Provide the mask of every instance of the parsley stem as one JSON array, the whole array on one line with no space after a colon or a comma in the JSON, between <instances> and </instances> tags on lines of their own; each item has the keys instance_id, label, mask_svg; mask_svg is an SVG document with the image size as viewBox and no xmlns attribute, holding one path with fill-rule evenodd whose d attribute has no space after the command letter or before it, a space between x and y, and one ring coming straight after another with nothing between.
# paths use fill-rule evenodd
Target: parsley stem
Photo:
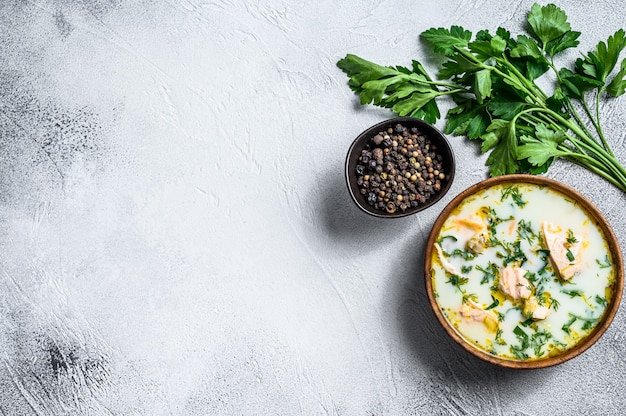
<instances>
[{"instance_id":1,"label":"parsley stem","mask_svg":"<svg viewBox=\"0 0 626 416\"><path fill-rule=\"evenodd\" d=\"M602 142L604 147L611 156L615 156L614 155L611 149L604 136L600 121L600 96L604 89L603 87L599 87L595 99L596 119L595 126L599 136Z\"/></svg>"},{"instance_id":2,"label":"parsley stem","mask_svg":"<svg viewBox=\"0 0 626 416\"><path fill-rule=\"evenodd\" d=\"M572 102L569 98L566 99L567 105L567 111L574 117L578 124L585 132L589 137L593 137L591 132L583 121L578 112L575 108ZM594 126L595 128L595 123Z\"/></svg>"},{"instance_id":3,"label":"parsley stem","mask_svg":"<svg viewBox=\"0 0 626 416\"><path fill-rule=\"evenodd\" d=\"M560 155L568 160L594 172L610 182L622 190L626 191L626 177L614 171L607 171L607 165L584 153L577 153L569 151L565 148L558 148L564 152Z\"/></svg>"},{"instance_id":4,"label":"parsley stem","mask_svg":"<svg viewBox=\"0 0 626 416\"><path fill-rule=\"evenodd\" d=\"M560 146L560 150L568 153L567 158L573 161L577 157L582 160L578 164L589 168L626 192L626 169L605 149L595 140L589 137L578 124L562 117L561 115L551 109L540 107L533 107L523 110L517 114L516 118L521 115L535 112L541 116L545 114L548 119L553 118L564 126L570 129L580 139L577 139L568 135L568 140L580 151L577 153L572 152L570 148Z\"/></svg>"},{"instance_id":5,"label":"parsley stem","mask_svg":"<svg viewBox=\"0 0 626 416\"><path fill-rule=\"evenodd\" d=\"M527 78L511 63L504 54L502 59L496 58L494 59L498 62L500 61L505 64L507 68L517 76L519 81L523 83L526 87L533 91L543 102L548 98L544 91L540 88L531 80Z\"/></svg>"},{"instance_id":6,"label":"parsley stem","mask_svg":"<svg viewBox=\"0 0 626 416\"><path fill-rule=\"evenodd\" d=\"M578 112L574 106L570 98L566 96L565 99L566 104L568 113L574 117L578 124L585 132L589 137L593 137L591 132L583 121ZM563 80L560 73L555 66L553 58L547 63L551 68L555 74L559 85L563 85ZM598 126L595 122L593 117L592 117L586 102L585 100L581 100L585 111L587 115L593 124L597 132L598 130Z\"/></svg>"},{"instance_id":7,"label":"parsley stem","mask_svg":"<svg viewBox=\"0 0 626 416\"><path fill-rule=\"evenodd\" d=\"M526 94L538 104L543 104L542 100L531 90L527 84L528 82L525 77L517 72L518 76L514 76L501 70L496 66L487 65L478 59L470 52L462 48L454 46L455 50L465 58L483 68L491 71L505 79L509 80L514 84L522 88ZM495 59L496 63L500 63L502 66L502 60L496 57Z\"/></svg>"},{"instance_id":8,"label":"parsley stem","mask_svg":"<svg viewBox=\"0 0 626 416\"><path fill-rule=\"evenodd\" d=\"M589 169L603 177L624 191L626 191L626 173L619 163L609 155L590 151L594 156L592 156L584 152L573 152L565 146L561 145L558 149L563 152L562 156L569 160ZM567 138L573 143L579 143L585 147L585 145L572 137Z\"/></svg>"}]
</instances>

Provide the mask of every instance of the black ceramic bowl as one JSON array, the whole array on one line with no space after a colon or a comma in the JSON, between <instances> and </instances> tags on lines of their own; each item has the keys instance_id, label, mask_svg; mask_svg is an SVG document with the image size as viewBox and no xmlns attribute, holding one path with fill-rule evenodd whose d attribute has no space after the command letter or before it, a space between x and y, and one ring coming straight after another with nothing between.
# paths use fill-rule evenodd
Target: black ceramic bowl
<instances>
[{"instance_id":1,"label":"black ceramic bowl","mask_svg":"<svg viewBox=\"0 0 626 416\"><path fill-rule=\"evenodd\" d=\"M449 189L453 181L455 173L455 163L453 153L448 141L442 132L432 125L416 118L410 117L398 117L381 122L367 129L354 140L347 154L345 171L347 184L351 197L360 209L373 216L385 218L395 218L407 216L423 210L431 206L441 199ZM373 138L379 133L393 128L394 132L390 134L391 138L396 135L395 128L399 124L409 129L416 128L419 135L424 136L432 151L441 156L440 160L445 178L440 180L440 188L425 200L419 201L417 207L410 207L404 210L398 208L393 212L388 212L384 209L378 208L368 203L367 197L368 193L362 194L358 179L364 175L357 172L357 164L363 164L360 160L363 150L370 150L376 147L384 147L384 145L374 145Z\"/></svg>"}]
</instances>

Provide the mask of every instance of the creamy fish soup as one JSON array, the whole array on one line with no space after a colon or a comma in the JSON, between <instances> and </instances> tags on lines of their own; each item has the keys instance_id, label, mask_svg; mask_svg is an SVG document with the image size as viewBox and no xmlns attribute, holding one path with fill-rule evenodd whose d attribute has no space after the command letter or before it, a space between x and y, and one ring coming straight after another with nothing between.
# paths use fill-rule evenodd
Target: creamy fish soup
<instances>
[{"instance_id":1,"label":"creamy fish soup","mask_svg":"<svg viewBox=\"0 0 626 416\"><path fill-rule=\"evenodd\" d=\"M601 230L581 207L550 187L527 183L514 184L504 183L483 190L465 199L444 222L436 239L431 261L431 275L434 296L442 313L463 337L481 349L498 357L515 360L533 360L556 355L574 346L597 326L612 298L615 275L611 253Z\"/></svg>"}]
</instances>

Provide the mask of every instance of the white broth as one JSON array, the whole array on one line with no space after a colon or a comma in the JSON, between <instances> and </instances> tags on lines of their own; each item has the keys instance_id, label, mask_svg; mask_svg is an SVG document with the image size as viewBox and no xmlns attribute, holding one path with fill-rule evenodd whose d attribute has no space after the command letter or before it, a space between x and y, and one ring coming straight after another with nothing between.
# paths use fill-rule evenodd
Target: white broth
<instances>
[{"instance_id":1,"label":"white broth","mask_svg":"<svg viewBox=\"0 0 626 416\"><path fill-rule=\"evenodd\" d=\"M462 337L486 352L498 357L515 360L534 360L556 355L572 347L589 335L603 316L613 296L615 273L611 253L601 230L585 210L562 194L549 187L527 183L513 184L505 183L484 189L462 201L443 223L436 238L431 260L431 277L434 296L442 313Z\"/></svg>"}]
</instances>

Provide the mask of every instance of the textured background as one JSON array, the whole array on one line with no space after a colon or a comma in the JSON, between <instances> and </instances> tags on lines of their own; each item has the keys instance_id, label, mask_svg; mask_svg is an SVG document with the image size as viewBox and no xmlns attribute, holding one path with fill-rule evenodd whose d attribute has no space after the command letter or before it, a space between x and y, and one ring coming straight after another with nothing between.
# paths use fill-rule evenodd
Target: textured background
<instances>
[{"instance_id":1,"label":"textured background","mask_svg":"<svg viewBox=\"0 0 626 416\"><path fill-rule=\"evenodd\" d=\"M335 62L349 52L382 64L409 64L413 57L433 68L417 35L428 27L460 24L473 31L501 26L518 33L532 2L468 1L191 0L139 1L121 0L2 0L0 7L0 415L423 415L440 414L523 415L620 414L626 403L622 389L626 363L623 307L601 341L578 358L554 368L525 372L503 370L474 359L452 343L437 325L424 293L422 266L425 239L439 211L461 190L486 177L485 158L463 137L450 138L458 159L457 179L444 199L423 214L387 222L363 215L349 199L342 176L345 153L354 136L369 126L392 115L384 110L359 106ZM575 30L582 30L580 51L586 51L626 24L621 1L570 1L561 1ZM577 188L603 210L623 244L626 238L625 195L603 181L567 163L556 163L547 175ZM625 97L601 103L606 132L621 161L626 162Z\"/></svg>"}]
</instances>

